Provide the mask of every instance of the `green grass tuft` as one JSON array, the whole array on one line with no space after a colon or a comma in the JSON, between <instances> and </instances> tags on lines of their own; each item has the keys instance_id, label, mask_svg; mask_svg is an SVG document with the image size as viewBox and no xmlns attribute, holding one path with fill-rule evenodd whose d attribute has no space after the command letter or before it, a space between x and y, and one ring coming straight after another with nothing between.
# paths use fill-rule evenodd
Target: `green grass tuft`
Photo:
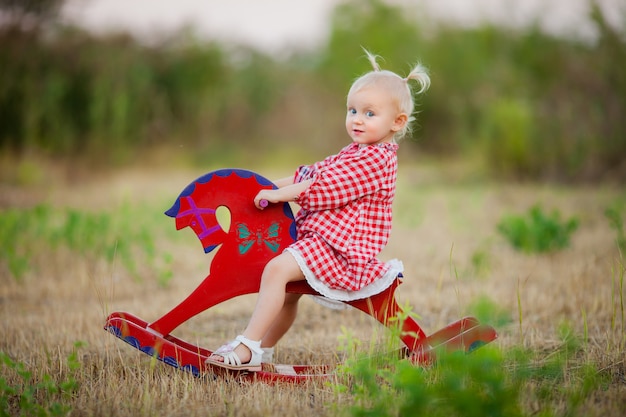
<instances>
[{"instance_id":1,"label":"green grass tuft","mask_svg":"<svg viewBox=\"0 0 626 417\"><path fill-rule=\"evenodd\" d=\"M542 253L555 251L568 247L570 243L570 236L578 228L579 222L575 217L567 220L561 220L561 216L559 211L555 210L550 214L545 213L540 206L536 205L531 207L526 216L516 215L505 216L497 225L498 230L509 242L515 249L528 253Z\"/></svg>"}]
</instances>

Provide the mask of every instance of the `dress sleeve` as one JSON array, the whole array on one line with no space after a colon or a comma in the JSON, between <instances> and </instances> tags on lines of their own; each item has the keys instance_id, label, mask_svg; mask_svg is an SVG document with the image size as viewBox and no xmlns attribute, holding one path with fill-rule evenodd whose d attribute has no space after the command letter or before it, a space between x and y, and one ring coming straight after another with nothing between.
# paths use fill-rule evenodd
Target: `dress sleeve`
<instances>
[{"instance_id":1,"label":"dress sleeve","mask_svg":"<svg viewBox=\"0 0 626 417\"><path fill-rule=\"evenodd\" d=\"M333 209L345 206L351 202L373 193L382 188L385 183L385 179L389 172L389 166L395 159L395 152L376 146L369 146L348 154L332 163L328 164L318 171L314 177L312 184L302 193L298 197L297 202L304 209L315 211Z\"/></svg>"},{"instance_id":2,"label":"dress sleeve","mask_svg":"<svg viewBox=\"0 0 626 417\"><path fill-rule=\"evenodd\" d=\"M303 165L299 167L296 171L294 175L294 183L297 183L315 178L317 174L325 165L333 163L341 155L341 151L340 153L326 157L324 160L316 162L310 165Z\"/></svg>"},{"instance_id":3,"label":"dress sleeve","mask_svg":"<svg viewBox=\"0 0 626 417\"><path fill-rule=\"evenodd\" d=\"M317 170L316 168L316 164L310 165L303 165L299 167L296 171L294 175L294 184L310 179L314 178L315 174Z\"/></svg>"}]
</instances>

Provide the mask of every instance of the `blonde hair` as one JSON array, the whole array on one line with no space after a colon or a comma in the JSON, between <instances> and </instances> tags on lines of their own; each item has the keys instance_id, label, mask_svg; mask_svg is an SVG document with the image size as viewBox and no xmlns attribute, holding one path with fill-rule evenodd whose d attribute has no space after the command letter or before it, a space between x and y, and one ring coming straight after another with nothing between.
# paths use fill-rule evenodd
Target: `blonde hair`
<instances>
[{"instance_id":1,"label":"blonde hair","mask_svg":"<svg viewBox=\"0 0 626 417\"><path fill-rule=\"evenodd\" d=\"M394 72L387 70L382 70L377 62L377 56L364 49L367 57L373 68L373 70L361 76L354 81L348 93L348 96L366 87L373 86L381 87L386 90L397 104L399 112L407 114L408 120L403 129L398 132L394 135L394 140L398 141L411 133L411 124L415 120L414 113L414 95L421 94L425 92L430 86L430 79L427 69L419 63L414 66L407 76L403 78ZM420 87L418 91L413 92L409 83L410 79L417 81Z\"/></svg>"}]
</instances>

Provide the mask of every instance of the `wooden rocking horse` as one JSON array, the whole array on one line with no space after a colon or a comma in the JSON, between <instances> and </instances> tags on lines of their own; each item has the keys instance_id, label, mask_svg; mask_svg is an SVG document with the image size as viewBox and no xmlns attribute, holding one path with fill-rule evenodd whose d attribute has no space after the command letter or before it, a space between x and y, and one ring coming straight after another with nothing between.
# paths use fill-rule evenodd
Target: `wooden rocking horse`
<instances>
[{"instance_id":1,"label":"wooden rocking horse","mask_svg":"<svg viewBox=\"0 0 626 417\"><path fill-rule=\"evenodd\" d=\"M192 317L222 302L241 295L259 292L262 269L270 259L279 254L295 240L296 233L293 215L289 203L270 205L261 212L254 205L253 200L259 190L276 188L270 181L253 172L239 169L222 169L207 174L195 180L182 191L174 204L165 214L175 218L177 231L189 226L195 233L207 254L219 247L211 263L209 274L189 296L161 318L149 323L128 313L114 312L106 318L105 329L134 347L174 367L191 372L197 376L209 373L219 375L230 371L206 364L205 360L211 355L211 351L184 341L172 335L172 331ZM463 318L428 336L410 315L401 324L401 339L406 347L406 353L415 364L425 364L433 360L439 348L462 350L469 352L495 339L497 335L494 329L471 317ZM261 372L238 372L241 376L258 380L300 382L308 379L328 376L333 370L324 365L286 365L264 364ZM369 298L347 302L351 306L368 314L385 325L395 325L396 321L390 319L403 315L394 295L401 279L396 279L393 285L381 293ZM288 284L287 291L292 293L318 295L305 281ZM217 220L217 209L223 205L230 211L231 219L229 230L223 230Z\"/></svg>"}]
</instances>

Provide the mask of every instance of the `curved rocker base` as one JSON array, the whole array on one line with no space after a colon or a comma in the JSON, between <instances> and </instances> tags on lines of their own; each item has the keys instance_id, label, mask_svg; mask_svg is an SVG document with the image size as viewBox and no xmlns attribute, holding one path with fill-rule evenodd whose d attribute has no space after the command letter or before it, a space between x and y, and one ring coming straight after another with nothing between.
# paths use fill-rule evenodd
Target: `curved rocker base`
<instances>
[{"instance_id":1,"label":"curved rocker base","mask_svg":"<svg viewBox=\"0 0 626 417\"><path fill-rule=\"evenodd\" d=\"M114 312L107 318L104 329L142 352L157 359L166 364L178 369L192 373L196 377L207 375L221 376L229 375L250 380L272 383L279 382L300 383L314 379L325 379L332 376L334 370L325 365L262 364L262 370L258 372L232 371L221 367L212 366L204 362L213 352L187 342L172 335L163 336L150 329L147 322L131 314L122 312ZM460 351L468 353L496 339L498 334L491 326L482 324L474 317L465 317L421 340L423 341L415 350L403 349L402 354L418 365L428 365L436 359L436 353L442 349Z\"/></svg>"}]
</instances>

